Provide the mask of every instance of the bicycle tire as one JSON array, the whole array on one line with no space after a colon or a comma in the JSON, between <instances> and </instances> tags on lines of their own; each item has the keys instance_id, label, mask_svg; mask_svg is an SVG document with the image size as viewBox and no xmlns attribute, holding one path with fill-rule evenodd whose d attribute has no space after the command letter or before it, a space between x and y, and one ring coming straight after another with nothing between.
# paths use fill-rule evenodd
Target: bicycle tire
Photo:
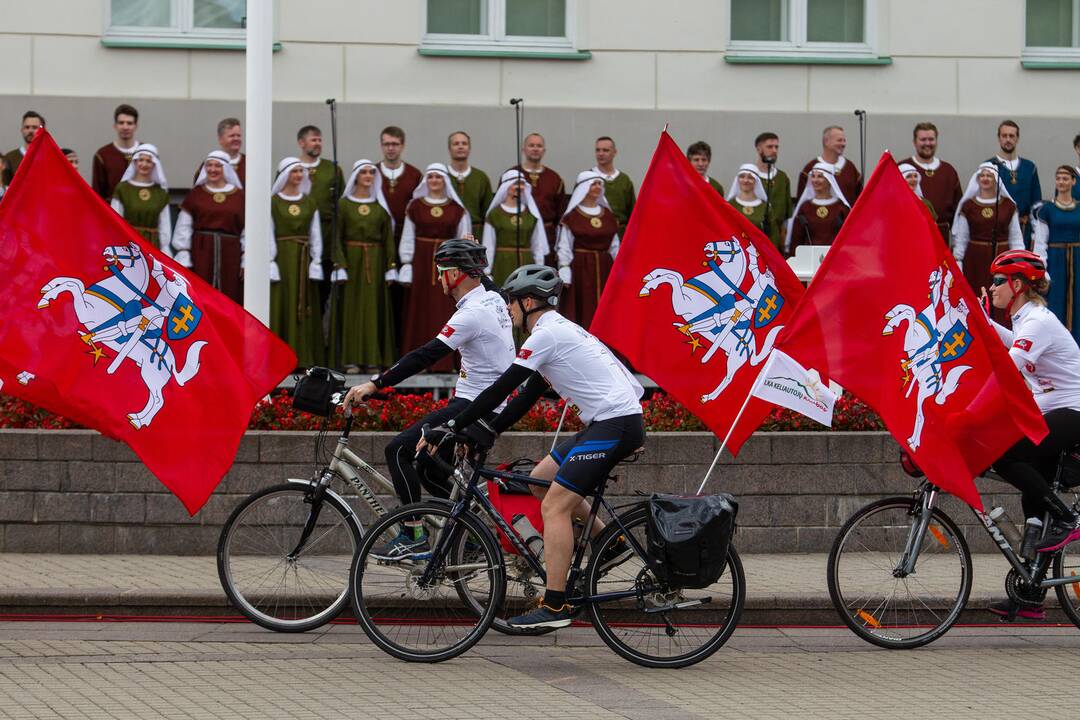
<instances>
[{"instance_id":1,"label":"bicycle tire","mask_svg":"<svg viewBox=\"0 0 1080 720\"><path fill-rule=\"evenodd\" d=\"M729 638L736 628L744 608L746 584L740 557L732 544L729 548L726 568L716 583L700 590L672 590L664 588L621 602L621 607L608 611L616 603L590 603L588 610L594 628L604 642L620 656L638 665L654 668L681 668L701 662L717 651ZM599 558L625 531L613 521L596 540L594 553L586 570L586 585L590 595L617 590L640 577L656 582L644 559L634 554L601 576ZM639 505L620 516L623 527L635 537L644 549L647 508ZM690 608L655 614L644 613L639 604L669 604L704 598L711 599L696 609ZM725 599L718 603L710 601L718 595ZM660 654L665 646L675 654ZM635 638L645 641L637 644L631 641Z\"/></svg>"},{"instance_id":2,"label":"bicycle tire","mask_svg":"<svg viewBox=\"0 0 1080 720\"><path fill-rule=\"evenodd\" d=\"M1074 543L1063 548L1057 552L1053 562L1053 574L1055 578L1075 576L1078 582L1055 586L1055 590L1062 610L1073 624L1080 628L1080 544Z\"/></svg>"},{"instance_id":3,"label":"bicycle tire","mask_svg":"<svg viewBox=\"0 0 1080 720\"><path fill-rule=\"evenodd\" d=\"M428 553L418 559L380 560L371 554L375 547L395 536L400 523L422 522L425 527L444 526L452 510L448 503L422 502L398 508L382 518L368 530L353 561L350 578L353 607L358 623L375 645L388 654L405 661L431 663L445 661L461 655L478 642L490 627L496 612L502 604L505 590L505 571L500 547L478 517L467 511L458 516L458 523L451 531L459 536L450 538L450 550L462 536L472 536L481 554L476 567L465 570L436 568L436 574L445 573L437 585L425 587L418 584L429 562L441 562ZM474 578L487 579L488 593L474 592L472 598L488 596L488 605L478 614L470 603L463 602L454 586ZM450 634L456 626L466 628L446 644L436 645L435 637ZM415 634L416 644L405 644Z\"/></svg>"},{"instance_id":4,"label":"bicycle tire","mask_svg":"<svg viewBox=\"0 0 1080 720\"><path fill-rule=\"evenodd\" d=\"M536 636L553 632L556 628L520 628L509 625L507 619L530 609L529 601L534 599L538 600L543 597L544 585L534 574L530 566L518 556L509 556L504 550L503 559L506 570L506 588L503 604L496 613L491 628L503 634L513 636ZM483 611L484 603L483 599L474 598L466 585L458 583L455 587L462 601L471 605L478 614ZM465 536L453 549L455 560L461 560L468 550ZM493 535L498 531L488 525Z\"/></svg>"},{"instance_id":5,"label":"bicycle tire","mask_svg":"<svg viewBox=\"0 0 1080 720\"><path fill-rule=\"evenodd\" d=\"M308 498L313 488L312 484L285 483L266 488L247 497L234 509L222 529L217 550L219 579L230 603L247 618L261 627L278 632L304 632L321 626L336 618L349 603L349 572L352 557L361 541L362 530L350 507L337 497L328 493L324 495L319 521L300 557L290 560L287 556L296 544L311 507ZM272 594L268 583L279 571L281 593ZM258 532L248 532L247 527L256 523ZM332 554L321 556L316 553L321 548ZM246 556L249 547L255 551ZM267 544L260 550L259 543Z\"/></svg>"},{"instance_id":6,"label":"bicycle tire","mask_svg":"<svg viewBox=\"0 0 1080 720\"><path fill-rule=\"evenodd\" d=\"M923 576L897 577L891 573L898 564L912 526L919 520L913 510L922 508L918 501L909 496L885 498L866 505L849 518L841 528L830 551L827 567L828 588L833 605L845 625L866 642L888 649L909 649L923 646L939 638L955 624L966 604L971 591L973 568L971 555L963 535L954 521L938 508L933 508L931 521L918 560L917 569L923 569ZM904 590L908 601L891 602L887 593L890 585L894 593ZM926 596L915 599L911 591L913 586L926 592ZM957 571L959 584L954 593L952 575ZM851 541L852 552L846 553Z\"/></svg>"}]
</instances>

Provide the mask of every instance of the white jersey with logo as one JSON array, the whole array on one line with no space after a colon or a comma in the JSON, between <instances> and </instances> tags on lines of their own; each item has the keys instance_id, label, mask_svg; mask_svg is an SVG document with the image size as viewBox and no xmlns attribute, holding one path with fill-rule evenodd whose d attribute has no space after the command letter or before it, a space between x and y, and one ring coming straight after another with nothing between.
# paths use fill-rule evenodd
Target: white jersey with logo
<instances>
[{"instance_id":1,"label":"white jersey with logo","mask_svg":"<svg viewBox=\"0 0 1080 720\"><path fill-rule=\"evenodd\" d=\"M644 389L615 356L600 341L578 325L553 311L548 311L539 318L515 359L515 363L540 373L561 397L577 406L583 423L642 413L640 400Z\"/></svg>"},{"instance_id":2,"label":"white jersey with logo","mask_svg":"<svg viewBox=\"0 0 1080 720\"><path fill-rule=\"evenodd\" d=\"M514 362L515 348L511 319L506 304L499 294L480 286L465 294L457 303L457 310L440 332L438 338L452 349L461 352L461 368L455 390L455 396L471 401L492 384Z\"/></svg>"},{"instance_id":3,"label":"white jersey with logo","mask_svg":"<svg viewBox=\"0 0 1080 720\"><path fill-rule=\"evenodd\" d=\"M1027 302L1012 318L1012 331L994 323L995 328L1004 342L1010 346L1009 353L1027 382L1042 413L1061 408L1080 410L1080 348L1070 333L1049 309L1037 303Z\"/></svg>"}]
</instances>

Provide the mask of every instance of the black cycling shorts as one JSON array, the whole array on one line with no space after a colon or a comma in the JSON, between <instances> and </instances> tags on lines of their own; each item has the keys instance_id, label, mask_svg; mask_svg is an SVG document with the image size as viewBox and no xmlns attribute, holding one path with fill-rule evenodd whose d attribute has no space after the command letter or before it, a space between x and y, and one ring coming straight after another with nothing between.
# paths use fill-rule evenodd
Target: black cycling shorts
<instances>
[{"instance_id":1,"label":"black cycling shorts","mask_svg":"<svg viewBox=\"0 0 1080 720\"><path fill-rule=\"evenodd\" d=\"M551 456L560 466L554 481L584 498L604 482L617 464L644 444L645 434L642 414L633 414L594 422L571 438L560 443L551 451Z\"/></svg>"}]
</instances>

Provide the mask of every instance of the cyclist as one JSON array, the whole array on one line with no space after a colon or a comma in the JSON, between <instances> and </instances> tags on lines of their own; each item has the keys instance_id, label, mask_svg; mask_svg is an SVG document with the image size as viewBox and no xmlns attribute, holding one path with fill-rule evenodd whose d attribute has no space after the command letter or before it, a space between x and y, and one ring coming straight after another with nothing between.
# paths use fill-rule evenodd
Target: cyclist
<instances>
[{"instance_id":1,"label":"cyclist","mask_svg":"<svg viewBox=\"0 0 1080 720\"><path fill-rule=\"evenodd\" d=\"M399 498L404 505L420 501L422 485L435 495L448 498L450 490L445 478L432 468L418 468L414 463L414 449L420 439L422 425L443 423L460 412L499 376L514 361L515 349L511 320L506 304L493 283L484 275L487 259L484 247L472 239L449 239L437 249L434 258L442 291L456 301L456 311L434 339L407 354L387 370L372 377L370 381L354 387L346 395L346 407L357 404L378 390L395 385L432 365L455 350L461 353L461 366L453 397L445 407L426 416L403 431L388 444L385 451L389 471ZM391 559L428 551L427 537L420 525L403 527L399 535L388 543L375 549L373 556Z\"/></svg>"},{"instance_id":2,"label":"cyclist","mask_svg":"<svg viewBox=\"0 0 1080 720\"><path fill-rule=\"evenodd\" d=\"M535 403L550 385L563 399L574 402L586 427L572 438L561 443L531 472L533 477L553 482L542 499L547 586L541 604L534 610L507 620L510 625L523 628L556 628L570 625L575 609L566 602L566 583L574 542L572 518L587 517L590 509L584 498L605 480L617 463L644 445L645 433L640 400L644 389L614 355L595 337L555 311L563 285L554 269L540 265L525 265L512 272L503 285L515 327L529 334L512 365L470 404L443 427L431 431L418 449L430 442L435 445L448 431L467 435L474 444L489 448L498 434L512 426ZM599 560L602 571L624 561L631 551L625 540ZM510 393L524 383L524 388L491 423L482 418L503 403ZM593 537L604 527L598 520L592 531Z\"/></svg>"},{"instance_id":3,"label":"cyclist","mask_svg":"<svg viewBox=\"0 0 1080 720\"><path fill-rule=\"evenodd\" d=\"M1032 391L1050 432L1037 446L1026 438L1013 445L994 465L994 470L1022 493L1022 505L1026 517L1041 519L1048 512L1053 521L1036 549L1040 552L1056 551L1080 537L1077 515L1051 489L1049 483L1055 475L1061 453L1080 443L1080 347L1058 318L1047 308L1045 298L1050 282L1044 260L1037 254L1024 250L1009 250L998 255L991 264L992 284L990 296L994 307L1004 310L1012 317L1012 331L991 321ZM1010 599L990 605L990 611L999 615L1011 615L1031 619L1045 619L1042 605L1016 608Z\"/></svg>"}]
</instances>

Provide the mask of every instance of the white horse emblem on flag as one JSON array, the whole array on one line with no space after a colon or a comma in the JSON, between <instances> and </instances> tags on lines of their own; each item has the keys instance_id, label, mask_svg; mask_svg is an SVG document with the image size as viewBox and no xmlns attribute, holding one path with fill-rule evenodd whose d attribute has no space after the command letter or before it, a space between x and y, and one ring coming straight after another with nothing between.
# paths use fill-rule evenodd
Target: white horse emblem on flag
<instances>
[{"instance_id":1,"label":"white horse emblem on flag","mask_svg":"<svg viewBox=\"0 0 1080 720\"><path fill-rule=\"evenodd\" d=\"M181 387L198 373L200 366L199 356L206 342L197 340L189 346L183 367L178 367L168 340L178 340L188 337L199 324L202 314L191 298L187 281L177 272L169 278L160 262L154 258L152 270L139 246L132 243L125 246L111 246L102 251L110 274L86 288L82 279L70 277L55 277L42 287L38 309L46 309L64 293L69 293L81 329L77 330L95 366L102 358L109 358L106 348L114 352L106 372L112 376L128 358L140 368L140 375L148 390L149 398L142 410L126 415L135 429L147 427L165 404L163 389L172 378ZM152 297L147 293L152 278L156 284L156 296Z\"/></svg>"},{"instance_id":2,"label":"white horse emblem on flag","mask_svg":"<svg viewBox=\"0 0 1080 720\"><path fill-rule=\"evenodd\" d=\"M971 365L957 365L944 372L941 365L960 358L970 346L973 339L968 329L968 306L962 298L954 307L950 302L948 293L954 279L951 272L936 268L929 275L929 305L920 313L908 304L897 304L884 315L883 336L891 335L903 322L907 323L903 346L906 358L900 361L903 384L906 388L905 397L910 397L914 388L918 388L916 395L916 410L913 431L906 443L913 452L920 446L925 419L923 405L932 396L937 405L943 405L956 390L964 373L971 369Z\"/></svg>"},{"instance_id":3,"label":"white horse emblem on flag","mask_svg":"<svg viewBox=\"0 0 1080 720\"><path fill-rule=\"evenodd\" d=\"M775 278L770 270L760 271L757 251L752 243L744 244L734 236L727 240L706 243L703 249L707 271L687 279L677 270L657 268L645 275L639 297L646 297L662 285L670 285L673 312L684 320L672 324L685 336L693 354L706 342L711 345L701 358L701 363L707 363L718 351L722 351L726 359L726 372L720 383L711 391L701 396L701 403L713 401L722 394L744 365L757 366L770 354L776 336L784 326L778 324L770 329L759 347L754 331L772 324L784 303L784 298L776 288Z\"/></svg>"}]
</instances>

